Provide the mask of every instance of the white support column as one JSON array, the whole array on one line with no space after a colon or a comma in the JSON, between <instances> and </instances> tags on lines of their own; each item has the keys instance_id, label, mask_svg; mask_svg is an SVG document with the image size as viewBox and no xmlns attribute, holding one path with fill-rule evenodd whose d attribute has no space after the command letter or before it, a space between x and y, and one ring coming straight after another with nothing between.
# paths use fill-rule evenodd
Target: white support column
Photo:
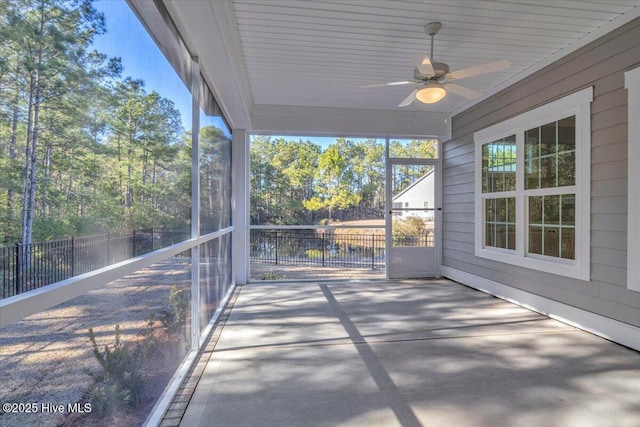
<instances>
[{"instance_id":1,"label":"white support column","mask_svg":"<svg viewBox=\"0 0 640 427\"><path fill-rule=\"evenodd\" d=\"M249 133L245 130L233 130L232 157L232 170L233 224L235 228L233 235L232 259L235 278L235 283L241 285L247 283L249 276L249 223L250 219L249 172Z\"/></svg>"},{"instance_id":2,"label":"white support column","mask_svg":"<svg viewBox=\"0 0 640 427\"><path fill-rule=\"evenodd\" d=\"M640 115L640 66L625 73L625 87L628 91L628 189L627 234L627 288L636 291L640 291L640 267L638 263L640 256L640 195L637 188L640 183L640 123L638 119Z\"/></svg>"},{"instance_id":3,"label":"white support column","mask_svg":"<svg viewBox=\"0 0 640 427\"><path fill-rule=\"evenodd\" d=\"M199 146L200 113L199 90L199 80L200 76L199 61L197 57L192 57L192 83L191 87L192 101L192 180L191 188L192 190L191 200L192 204L191 215L191 237L197 239L200 233L200 169ZM200 330L199 326L200 298L200 269L199 262L200 258L199 245L195 245L191 251L192 258L191 279L191 301L192 313L191 317L192 331L191 344L193 349L197 349L199 345L199 340Z\"/></svg>"}]
</instances>

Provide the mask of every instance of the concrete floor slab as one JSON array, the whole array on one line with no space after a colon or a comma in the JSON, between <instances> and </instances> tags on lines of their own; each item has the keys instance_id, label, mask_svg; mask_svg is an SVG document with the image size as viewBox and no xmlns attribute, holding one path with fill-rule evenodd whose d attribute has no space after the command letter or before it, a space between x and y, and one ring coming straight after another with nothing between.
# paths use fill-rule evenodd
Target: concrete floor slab
<instances>
[{"instance_id":1,"label":"concrete floor slab","mask_svg":"<svg viewBox=\"0 0 640 427\"><path fill-rule=\"evenodd\" d=\"M640 426L640 354L520 307L445 280L432 281L385 281L350 283L267 283L244 286L181 423L186 426L482 426Z\"/></svg>"}]
</instances>

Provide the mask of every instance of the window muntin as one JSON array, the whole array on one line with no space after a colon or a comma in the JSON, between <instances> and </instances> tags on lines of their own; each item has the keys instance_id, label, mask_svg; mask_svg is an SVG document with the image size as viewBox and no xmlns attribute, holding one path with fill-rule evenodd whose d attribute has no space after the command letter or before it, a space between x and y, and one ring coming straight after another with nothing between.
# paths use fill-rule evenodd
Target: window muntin
<instances>
[{"instance_id":1,"label":"window muntin","mask_svg":"<svg viewBox=\"0 0 640 427\"><path fill-rule=\"evenodd\" d=\"M589 281L590 273L590 106L594 89L590 87L474 133L476 152L475 174L476 178L475 251L476 256ZM506 142L515 140L515 155L504 155ZM513 215L506 215L506 199L515 199ZM515 156L515 162L502 161L501 168L491 169L498 160ZM515 185L504 175L511 170L506 165L512 163Z\"/></svg>"}]
</instances>

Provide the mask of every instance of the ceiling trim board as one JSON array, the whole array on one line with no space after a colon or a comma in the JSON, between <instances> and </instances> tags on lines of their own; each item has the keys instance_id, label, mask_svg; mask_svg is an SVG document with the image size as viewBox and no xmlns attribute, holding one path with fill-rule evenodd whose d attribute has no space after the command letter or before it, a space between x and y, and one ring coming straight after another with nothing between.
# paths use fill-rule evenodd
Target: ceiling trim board
<instances>
[{"instance_id":1,"label":"ceiling trim board","mask_svg":"<svg viewBox=\"0 0 640 427\"><path fill-rule=\"evenodd\" d=\"M254 126L251 132L267 134L282 134L312 136L321 136L406 137L436 137L447 134L447 127L445 120L448 114L431 112L413 111L359 109L326 107L301 107L266 105L254 105L252 122Z\"/></svg>"}]
</instances>

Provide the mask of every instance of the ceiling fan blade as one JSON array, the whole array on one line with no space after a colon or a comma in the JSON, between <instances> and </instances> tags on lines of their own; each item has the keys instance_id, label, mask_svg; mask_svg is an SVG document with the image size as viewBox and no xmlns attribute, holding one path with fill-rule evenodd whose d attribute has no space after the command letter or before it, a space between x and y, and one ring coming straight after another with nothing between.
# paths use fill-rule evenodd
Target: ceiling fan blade
<instances>
[{"instance_id":1,"label":"ceiling fan blade","mask_svg":"<svg viewBox=\"0 0 640 427\"><path fill-rule=\"evenodd\" d=\"M498 71L509 68L511 65L509 61L505 60L501 60L493 62L484 64L455 71L447 74L444 81L451 81L465 78L469 77L493 72Z\"/></svg>"},{"instance_id":2,"label":"ceiling fan blade","mask_svg":"<svg viewBox=\"0 0 640 427\"><path fill-rule=\"evenodd\" d=\"M364 85L365 86L360 86L360 88L367 88L380 87L393 86L410 84L417 83L414 81L397 81L399 82L380 83Z\"/></svg>"},{"instance_id":3,"label":"ceiling fan blade","mask_svg":"<svg viewBox=\"0 0 640 427\"><path fill-rule=\"evenodd\" d=\"M468 99L474 99L480 97L483 93L457 84L451 83L446 83L445 87L447 91L464 97Z\"/></svg>"},{"instance_id":4,"label":"ceiling fan blade","mask_svg":"<svg viewBox=\"0 0 640 427\"><path fill-rule=\"evenodd\" d=\"M416 97L417 90L413 90L410 95L401 102L398 106L399 107L403 107L407 106L411 104L415 101Z\"/></svg>"},{"instance_id":5,"label":"ceiling fan blade","mask_svg":"<svg viewBox=\"0 0 640 427\"><path fill-rule=\"evenodd\" d=\"M428 77L434 76L435 72L432 65L429 57L421 55L413 55L413 59L416 67L420 73Z\"/></svg>"}]
</instances>

